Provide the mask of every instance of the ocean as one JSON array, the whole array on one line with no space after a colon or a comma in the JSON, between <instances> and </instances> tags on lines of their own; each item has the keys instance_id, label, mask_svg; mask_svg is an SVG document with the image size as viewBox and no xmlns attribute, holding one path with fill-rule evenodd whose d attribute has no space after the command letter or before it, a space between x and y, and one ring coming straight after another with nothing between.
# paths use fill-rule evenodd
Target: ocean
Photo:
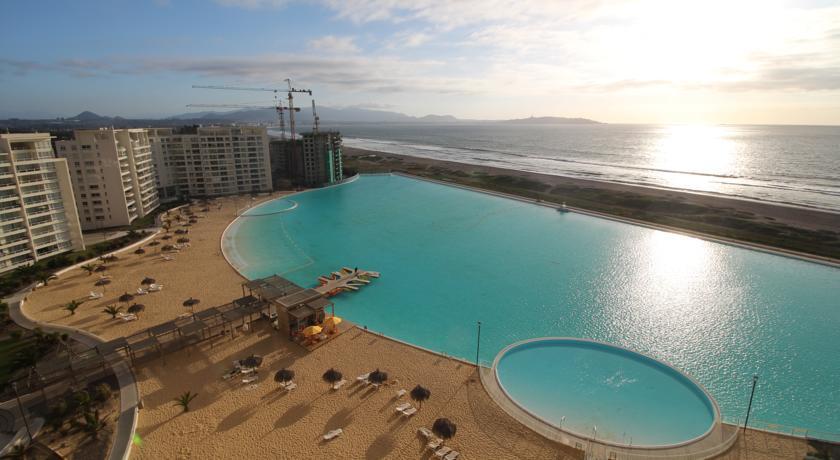
<instances>
[{"instance_id":1,"label":"ocean","mask_svg":"<svg viewBox=\"0 0 840 460\"><path fill-rule=\"evenodd\" d=\"M456 123L443 125L413 124L351 124L339 126L346 146L392 153L580 178L666 188L736 197L840 212L840 127L821 126L695 125L629 125L625 124L549 125L487 123Z\"/></svg>"}]
</instances>

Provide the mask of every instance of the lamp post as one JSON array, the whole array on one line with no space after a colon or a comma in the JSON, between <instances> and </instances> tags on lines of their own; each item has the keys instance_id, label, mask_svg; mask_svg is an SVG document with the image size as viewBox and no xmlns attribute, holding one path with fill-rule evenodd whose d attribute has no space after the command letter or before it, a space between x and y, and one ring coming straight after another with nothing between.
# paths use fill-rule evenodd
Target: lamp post
<instances>
[{"instance_id":1,"label":"lamp post","mask_svg":"<svg viewBox=\"0 0 840 460\"><path fill-rule=\"evenodd\" d=\"M750 415L752 403L758 379L758 375L753 375L751 392L749 400L747 412L744 424L743 430L744 434L746 431Z\"/></svg>"},{"instance_id":2,"label":"lamp post","mask_svg":"<svg viewBox=\"0 0 840 460\"><path fill-rule=\"evenodd\" d=\"M477 323L477 337L476 356L475 360L476 366L477 368L479 365L479 357L480 343L481 323L479 320Z\"/></svg>"}]
</instances>

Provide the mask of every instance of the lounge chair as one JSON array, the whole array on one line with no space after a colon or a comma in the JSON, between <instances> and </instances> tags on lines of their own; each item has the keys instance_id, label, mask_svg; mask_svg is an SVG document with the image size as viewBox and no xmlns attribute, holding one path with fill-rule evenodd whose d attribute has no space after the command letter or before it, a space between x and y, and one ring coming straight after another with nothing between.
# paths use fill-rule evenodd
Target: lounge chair
<instances>
[{"instance_id":1,"label":"lounge chair","mask_svg":"<svg viewBox=\"0 0 840 460\"><path fill-rule=\"evenodd\" d=\"M174 257L165 255L165 256L162 257L163 262L164 261L173 261L175 260Z\"/></svg>"},{"instance_id":2,"label":"lounge chair","mask_svg":"<svg viewBox=\"0 0 840 460\"><path fill-rule=\"evenodd\" d=\"M418 410L418 409L414 407L410 407L402 411L402 414L407 417L410 417L415 414Z\"/></svg>"},{"instance_id":3,"label":"lounge chair","mask_svg":"<svg viewBox=\"0 0 840 460\"><path fill-rule=\"evenodd\" d=\"M327 441L331 440L337 437L343 433L343 430L340 428L333 430L323 435L323 440Z\"/></svg>"},{"instance_id":4,"label":"lounge chair","mask_svg":"<svg viewBox=\"0 0 840 460\"><path fill-rule=\"evenodd\" d=\"M246 384L251 383L252 383L257 380L258 380L259 376L257 374L253 374L249 376L242 379L242 383Z\"/></svg>"},{"instance_id":5,"label":"lounge chair","mask_svg":"<svg viewBox=\"0 0 840 460\"><path fill-rule=\"evenodd\" d=\"M398 412L402 412L410 407L411 407L411 403L403 403L401 404L396 406L395 409Z\"/></svg>"},{"instance_id":6,"label":"lounge chair","mask_svg":"<svg viewBox=\"0 0 840 460\"><path fill-rule=\"evenodd\" d=\"M254 368L244 368L240 367L239 370L240 373L245 374L249 374L255 372L256 369Z\"/></svg>"},{"instance_id":7,"label":"lounge chair","mask_svg":"<svg viewBox=\"0 0 840 460\"><path fill-rule=\"evenodd\" d=\"M458 458L460 454L459 452L453 450L443 458L445 459L443 460L454 460Z\"/></svg>"},{"instance_id":8,"label":"lounge chair","mask_svg":"<svg viewBox=\"0 0 840 460\"><path fill-rule=\"evenodd\" d=\"M429 439L433 437L433 433L429 429L424 427L420 427L418 430L418 433L425 437L427 439Z\"/></svg>"},{"instance_id":9,"label":"lounge chair","mask_svg":"<svg viewBox=\"0 0 840 460\"><path fill-rule=\"evenodd\" d=\"M99 299L103 297L103 293L98 292L90 291L89 296L89 300L94 300Z\"/></svg>"},{"instance_id":10,"label":"lounge chair","mask_svg":"<svg viewBox=\"0 0 840 460\"><path fill-rule=\"evenodd\" d=\"M336 390L340 389L343 385L345 385L347 381L346 379L343 379L338 382L337 382L332 386L332 390Z\"/></svg>"},{"instance_id":11,"label":"lounge chair","mask_svg":"<svg viewBox=\"0 0 840 460\"><path fill-rule=\"evenodd\" d=\"M122 312L117 314L117 318L127 322L137 320L138 318L135 314L123 313Z\"/></svg>"},{"instance_id":12,"label":"lounge chair","mask_svg":"<svg viewBox=\"0 0 840 460\"><path fill-rule=\"evenodd\" d=\"M407 390L403 389L400 390L396 392L396 397L399 398L400 398L406 395L407 394Z\"/></svg>"},{"instance_id":13,"label":"lounge chair","mask_svg":"<svg viewBox=\"0 0 840 460\"><path fill-rule=\"evenodd\" d=\"M357 377L356 380L359 382L367 382L369 377L370 373L366 373Z\"/></svg>"},{"instance_id":14,"label":"lounge chair","mask_svg":"<svg viewBox=\"0 0 840 460\"><path fill-rule=\"evenodd\" d=\"M149 284L148 292L158 292L162 290L163 286L164 285L152 284L150 286Z\"/></svg>"},{"instance_id":15,"label":"lounge chair","mask_svg":"<svg viewBox=\"0 0 840 460\"><path fill-rule=\"evenodd\" d=\"M452 449L446 446L439 448L435 453L435 456L439 458L443 458L452 451Z\"/></svg>"},{"instance_id":16,"label":"lounge chair","mask_svg":"<svg viewBox=\"0 0 840 460\"><path fill-rule=\"evenodd\" d=\"M148 294L148 291L147 291L142 288L138 288L136 293L138 294L136 295L144 295Z\"/></svg>"},{"instance_id":17,"label":"lounge chair","mask_svg":"<svg viewBox=\"0 0 840 460\"><path fill-rule=\"evenodd\" d=\"M443 441L441 438L440 438L435 437L431 438L427 444L426 448L433 450L433 451L437 449L442 445Z\"/></svg>"},{"instance_id":18,"label":"lounge chair","mask_svg":"<svg viewBox=\"0 0 840 460\"><path fill-rule=\"evenodd\" d=\"M297 388L297 384L293 382L290 382L283 386L284 390L288 392Z\"/></svg>"}]
</instances>

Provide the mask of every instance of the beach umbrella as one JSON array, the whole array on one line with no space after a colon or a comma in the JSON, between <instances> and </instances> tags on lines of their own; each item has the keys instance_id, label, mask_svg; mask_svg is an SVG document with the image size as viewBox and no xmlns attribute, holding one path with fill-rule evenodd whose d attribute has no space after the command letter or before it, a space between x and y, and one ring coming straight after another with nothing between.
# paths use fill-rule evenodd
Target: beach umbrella
<instances>
[{"instance_id":1,"label":"beach umbrella","mask_svg":"<svg viewBox=\"0 0 840 460\"><path fill-rule=\"evenodd\" d=\"M142 248L139 248L135 250L134 253L138 255L142 255L145 254L146 251Z\"/></svg>"},{"instance_id":2,"label":"beach umbrella","mask_svg":"<svg viewBox=\"0 0 840 460\"><path fill-rule=\"evenodd\" d=\"M161 244L159 241L155 240L148 243L148 246L157 246Z\"/></svg>"},{"instance_id":3,"label":"beach umbrella","mask_svg":"<svg viewBox=\"0 0 840 460\"><path fill-rule=\"evenodd\" d=\"M162 246L161 250L164 251L172 251L176 249L173 245L168 244L163 246Z\"/></svg>"},{"instance_id":4,"label":"beach umbrella","mask_svg":"<svg viewBox=\"0 0 840 460\"><path fill-rule=\"evenodd\" d=\"M375 384L381 384L388 380L388 373L376 369L376 370L370 373L368 377L368 381Z\"/></svg>"},{"instance_id":5,"label":"beach umbrella","mask_svg":"<svg viewBox=\"0 0 840 460\"><path fill-rule=\"evenodd\" d=\"M429 399L431 393L430 390L419 385L417 385L411 390L410 395L413 400L419 402L422 408L422 402Z\"/></svg>"},{"instance_id":6,"label":"beach umbrella","mask_svg":"<svg viewBox=\"0 0 840 460\"><path fill-rule=\"evenodd\" d=\"M144 311L145 307L143 304L139 304L135 303L128 307L127 312L131 314L134 314L138 316L140 312Z\"/></svg>"},{"instance_id":7,"label":"beach umbrella","mask_svg":"<svg viewBox=\"0 0 840 460\"><path fill-rule=\"evenodd\" d=\"M111 280L106 278L101 278L95 282L95 286L99 287L103 287L103 292L105 291L105 287L106 285L111 283Z\"/></svg>"},{"instance_id":8,"label":"beach umbrella","mask_svg":"<svg viewBox=\"0 0 840 460\"><path fill-rule=\"evenodd\" d=\"M324 321L324 326L326 326L332 329L333 330L335 330L338 324L342 323L342 318L334 316L333 316L326 318Z\"/></svg>"},{"instance_id":9,"label":"beach umbrella","mask_svg":"<svg viewBox=\"0 0 840 460\"><path fill-rule=\"evenodd\" d=\"M275 373L274 379L276 382L285 384L293 380L295 375L294 371L289 369L283 368Z\"/></svg>"},{"instance_id":10,"label":"beach umbrella","mask_svg":"<svg viewBox=\"0 0 840 460\"><path fill-rule=\"evenodd\" d=\"M304 329L302 334L306 337L310 337L315 335L321 333L323 328L321 326L313 325L314 326L309 326Z\"/></svg>"},{"instance_id":11,"label":"beach umbrella","mask_svg":"<svg viewBox=\"0 0 840 460\"><path fill-rule=\"evenodd\" d=\"M156 280L154 278L146 277L141 281L141 285L148 285L155 284L156 282Z\"/></svg>"},{"instance_id":12,"label":"beach umbrella","mask_svg":"<svg viewBox=\"0 0 840 460\"><path fill-rule=\"evenodd\" d=\"M170 235L165 235L161 238L164 240L171 240L172 238L172 236Z\"/></svg>"},{"instance_id":13,"label":"beach umbrella","mask_svg":"<svg viewBox=\"0 0 840 460\"><path fill-rule=\"evenodd\" d=\"M133 300L134 298L134 296L133 295L126 292L117 299L120 300L118 301L127 303Z\"/></svg>"},{"instance_id":14,"label":"beach umbrella","mask_svg":"<svg viewBox=\"0 0 840 460\"><path fill-rule=\"evenodd\" d=\"M447 418L439 418L433 423L432 431L438 436L446 440L451 438L455 436L457 426Z\"/></svg>"},{"instance_id":15,"label":"beach umbrella","mask_svg":"<svg viewBox=\"0 0 840 460\"><path fill-rule=\"evenodd\" d=\"M177 239L177 243L189 243L191 239L184 237Z\"/></svg>"},{"instance_id":16,"label":"beach umbrella","mask_svg":"<svg viewBox=\"0 0 840 460\"><path fill-rule=\"evenodd\" d=\"M103 272L107 270L107 266L103 264L99 265L93 270L96 272Z\"/></svg>"},{"instance_id":17,"label":"beach umbrella","mask_svg":"<svg viewBox=\"0 0 840 460\"><path fill-rule=\"evenodd\" d=\"M261 365L263 361L263 357L259 355L252 355L240 361L241 366L248 368L256 368Z\"/></svg>"},{"instance_id":18,"label":"beach umbrella","mask_svg":"<svg viewBox=\"0 0 840 460\"><path fill-rule=\"evenodd\" d=\"M322 379L326 382L332 385L341 380L342 378L342 373L338 371L333 368L331 368L322 375Z\"/></svg>"},{"instance_id":19,"label":"beach umbrella","mask_svg":"<svg viewBox=\"0 0 840 460\"><path fill-rule=\"evenodd\" d=\"M196 305L200 303L200 301L201 300L190 297L190 298L184 301L183 304L184 307L188 307L192 309Z\"/></svg>"}]
</instances>

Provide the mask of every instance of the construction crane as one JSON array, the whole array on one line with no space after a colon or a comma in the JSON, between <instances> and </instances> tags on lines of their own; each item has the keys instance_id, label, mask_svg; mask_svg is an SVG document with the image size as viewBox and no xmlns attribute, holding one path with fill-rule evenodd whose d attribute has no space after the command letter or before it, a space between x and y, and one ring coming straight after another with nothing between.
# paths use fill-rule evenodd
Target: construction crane
<instances>
[{"instance_id":1,"label":"construction crane","mask_svg":"<svg viewBox=\"0 0 840 460\"><path fill-rule=\"evenodd\" d=\"M316 112L315 100L313 98L312 100L312 113L314 121L313 129L313 133L317 134L319 130L319 122L320 120Z\"/></svg>"},{"instance_id":2,"label":"construction crane","mask_svg":"<svg viewBox=\"0 0 840 460\"><path fill-rule=\"evenodd\" d=\"M283 80L286 81L288 86L287 92L288 104L290 111L290 129L291 137L293 141L292 148L294 153L295 128L294 111L293 93L306 93L310 96L312 95L312 91L308 89L298 89L292 87L291 79L287 79Z\"/></svg>"},{"instance_id":3,"label":"construction crane","mask_svg":"<svg viewBox=\"0 0 840 460\"><path fill-rule=\"evenodd\" d=\"M274 94L275 107L272 107L277 110L281 133L281 139L285 140L286 136L285 129L284 111L290 111L291 137L294 138L294 131L293 114L294 110L291 106L287 107L284 107L280 98L280 94L285 90L274 88L252 87L245 87L218 85L192 85L193 88L204 89L226 90L243 91L247 91L270 92Z\"/></svg>"},{"instance_id":4,"label":"construction crane","mask_svg":"<svg viewBox=\"0 0 840 460\"><path fill-rule=\"evenodd\" d=\"M283 112L289 110L289 107L284 107L279 103L274 106L264 106L245 104L189 104L185 107L192 108L232 108L255 109L272 109L277 111L281 133L281 139L286 140L284 117ZM300 109L296 107L295 111L300 111Z\"/></svg>"}]
</instances>

